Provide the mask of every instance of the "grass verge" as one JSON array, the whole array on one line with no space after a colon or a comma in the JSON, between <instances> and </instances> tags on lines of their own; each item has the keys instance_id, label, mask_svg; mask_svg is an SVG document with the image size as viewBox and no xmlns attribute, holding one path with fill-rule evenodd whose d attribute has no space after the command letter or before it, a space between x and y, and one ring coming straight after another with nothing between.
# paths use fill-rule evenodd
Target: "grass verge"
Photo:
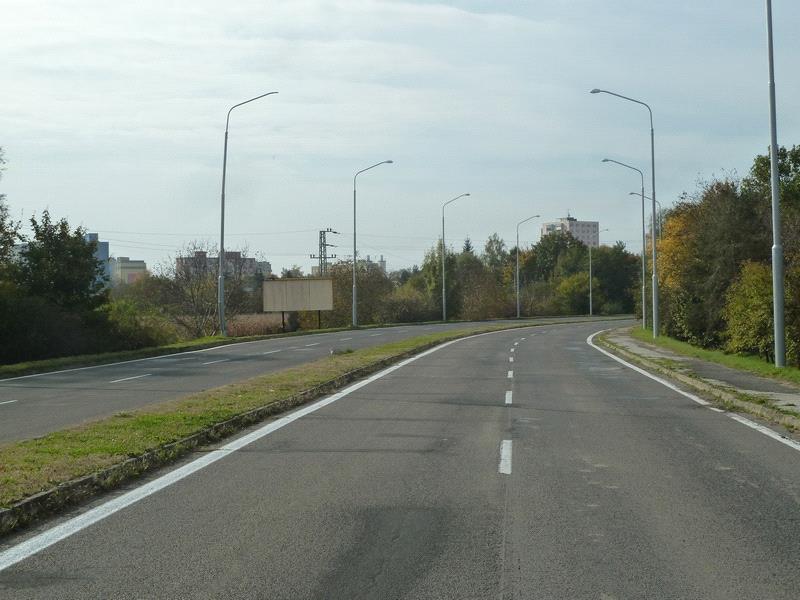
<instances>
[{"instance_id":1,"label":"grass verge","mask_svg":"<svg viewBox=\"0 0 800 600\"><path fill-rule=\"evenodd\" d=\"M651 330L647 330L635 326L632 331L632 336L639 341L658 346L685 356L713 362L724 366L783 381L800 385L800 369L793 367L776 368L759 357L726 353L720 350L709 350L686 343L667 336L660 336L654 340Z\"/></svg>"},{"instance_id":2,"label":"grass verge","mask_svg":"<svg viewBox=\"0 0 800 600\"><path fill-rule=\"evenodd\" d=\"M165 447L250 411L281 402L334 381L371 365L384 365L442 342L472 334L531 325L516 324L511 326L482 326L421 336L380 346L333 355L304 365L129 412L122 413L34 439L0 445L0 509L8 508L25 499L60 485L98 472ZM177 458L174 452L168 459Z\"/></svg>"}]
</instances>

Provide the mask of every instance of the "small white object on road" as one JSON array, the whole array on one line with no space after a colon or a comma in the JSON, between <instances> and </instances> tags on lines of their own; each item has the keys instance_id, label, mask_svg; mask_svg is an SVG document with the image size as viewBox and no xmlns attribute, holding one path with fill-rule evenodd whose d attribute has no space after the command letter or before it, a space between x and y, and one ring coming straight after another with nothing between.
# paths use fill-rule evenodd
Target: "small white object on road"
<instances>
[{"instance_id":1,"label":"small white object on road","mask_svg":"<svg viewBox=\"0 0 800 600\"><path fill-rule=\"evenodd\" d=\"M152 375L148 373L149 374L145 374L124 378L115 380L108 382L111 383L115 383L133 380L145 377Z\"/></svg>"},{"instance_id":2,"label":"small white object on road","mask_svg":"<svg viewBox=\"0 0 800 600\"><path fill-rule=\"evenodd\" d=\"M501 444L500 455L500 460L498 469L499 473L509 475L512 471L512 440L503 440Z\"/></svg>"}]
</instances>

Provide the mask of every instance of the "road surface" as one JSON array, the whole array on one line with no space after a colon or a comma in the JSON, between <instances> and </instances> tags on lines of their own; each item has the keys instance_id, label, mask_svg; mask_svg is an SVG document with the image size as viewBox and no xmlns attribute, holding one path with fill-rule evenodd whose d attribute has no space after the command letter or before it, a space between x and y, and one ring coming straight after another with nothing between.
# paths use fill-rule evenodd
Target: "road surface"
<instances>
[{"instance_id":1,"label":"road surface","mask_svg":"<svg viewBox=\"0 0 800 600\"><path fill-rule=\"evenodd\" d=\"M101 500L83 510L0 544L0 595L4 598L53 598L486 599L621 599L626 598L797 599L800 584L800 448L698 403L610 358L587 344L586 338L602 326L583 324L493 333L452 343L244 435L214 452L199 452L175 469Z\"/></svg>"},{"instance_id":2,"label":"road surface","mask_svg":"<svg viewBox=\"0 0 800 600\"><path fill-rule=\"evenodd\" d=\"M164 401L310 362L328 355L335 348L366 348L427 334L475 326L488 323L450 323L444 324L412 325L280 338L220 346L208 349L124 362L0 380L0 443L31 438L90 420L133 409L156 402ZM531 320L542 323L575 320L554 318Z\"/></svg>"}]
</instances>

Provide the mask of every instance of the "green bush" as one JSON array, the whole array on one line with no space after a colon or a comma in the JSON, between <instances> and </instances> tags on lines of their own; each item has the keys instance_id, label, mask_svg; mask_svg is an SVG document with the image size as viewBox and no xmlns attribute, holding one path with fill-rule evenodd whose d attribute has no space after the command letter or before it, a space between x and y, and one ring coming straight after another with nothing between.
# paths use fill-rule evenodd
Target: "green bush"
<instances>
[{"instance_id":1,"label":"green bush","mask_svg":"<svg viewBox=\"0 0 800 600\"><path fill-rule=\"evenodd\" d=\"M437 310L432 303L427 301L425 294L420 291L409 286L403 286L393 290L385 299L381 307L380 320L387 323L396 322L400 323L426 321L438 318Z\"/></svg>"},{"instance_id":2,"label":"green bush","mask_svg":"<svg viewBox=\"0 0 800 600\"><path fill-rule=\"evenodd\" d=\"M723 313L726 323L725 333L725 351L734 353L755 354L769 361L774 360L774 335L772 277L771 265L754 262L745 262L738 277L730 287L726 295ZM797 365L800 361L800 266L793 266L786 274L785 316L787 363Z\"/></svg>"},{"instance_id":3,"label":"green bush","mask_svg":"<svg viewBox=\"0 0 800 600\"><path fill-rule=\"evenodd\" d=\"M723 313L726 323L725 336L725 348L727 352L737 353L756 354L768 360L773 356L773 351L772 284L770 267L765 264L753 262L745 262L738 277L727 291Z\"/></svg>"},{"instance_id":4,"label":"green bush","mask_svg":"<svg viewBox=\"0 0 800 600\"><path fill-rule=\"evenodd\" d=\"M589 314L589 284L587 271L568 276L561 281L556 288L556 302L562 314ZM597 313L606 300L601 291L598 278L592 277L593 289L593 308Z\"/></svg>"},{"instance_id":5,"label":"green bush","mask_svg":"<svg viewBox=\"0 0 800 600\"><path fill-rule=\"evenodd\" d=\"M173 343L179 340L178 332L174 324L155 311L145 311L139 308L134 302L127 300L117 300L109 303L97 310L100 317L98 324L102 331L106 349L111 350L130 350Z\"/></svg>"}]
</instances>

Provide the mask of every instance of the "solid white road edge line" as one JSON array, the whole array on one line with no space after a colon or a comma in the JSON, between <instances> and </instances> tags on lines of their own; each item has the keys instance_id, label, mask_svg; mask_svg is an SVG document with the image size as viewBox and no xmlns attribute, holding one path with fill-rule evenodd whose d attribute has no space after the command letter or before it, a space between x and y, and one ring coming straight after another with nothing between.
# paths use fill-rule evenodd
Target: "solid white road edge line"
<instances>
[{"instance_id":1,"label":"solid white road edge line","mask_svg":"<svg viewBox=\"0 0 800 600\"><path fill-rule=\"evenodd\" d=\"M152 374L143 374L141 375L140 375L124 378L111 381L108 383L115 383L133 380L149 376Z\"/></svg>"},{"instance_id":2,"label":"solid white road edge line","mask_svg":"<svg viewBox=\"0 0 800 600\"><path fill-rule=\"evenodd\" d=\"M732 413L728 413L728 416L734 420L755 430L800 452L800 443L794 440L782 436L777 432L769 428L748 419L740 415Z\"/></svg>"},{"instance_id":3,"label":"solid white road edge line","mask_svg":"<svg viewBox=\"0 0 800 600\"><path fill-rule=\"evenodd\" d=\"M497 330L449 341L404 360L344 389L337 393L313 403L259 428L252 432L234 440L222 447L188 463L166 474L29 539L0 553L0 572L38 553L64 539L165 488L266 436L305 416L325 407L375 381L413 362L451 345L465 340L514 330ZM508 468L510 474L510 441L508 441Z\"/></svg>"},{"instance_id":4,"label":"solid white road edge line","mask_svg":"<svg viewBox=\"0 0 800 600\"><path fill-rule=\"evenodd\" d=\"M500 460L498 468L498 473L509 475L512 471L512 440L503 440L501 444L500 455Z\"/></svg>"},{"instance_id":5,"label":"solid white road edge line","mask_svg":"<svg viewBox=\"0 0 800 600\"><path fill-rule=\"evenodd\" d=\"M723 412L732 419L792 448L800 452L800 444L794 440L783 436L771 429L748 419L738 414L726 412L711 406L710 403L695 395L680 389L675 385L640 368L599 347L593 342L593 338L601 333L610 330L607 329L597 332L589 336L586 341L588 345L618 362L696 402L718 412Z\"/></svg>"},{"instance_id":6,"label":"solid white road edge line","mask_svg":"<svg viewBox=\"0 0 800 600\"><path fill-rule=\"evenodd\" d=\"M509 390L505 392L505 404L508 405L512 404L512 398L513 392Z\"/></svg>"}]
</instances>

